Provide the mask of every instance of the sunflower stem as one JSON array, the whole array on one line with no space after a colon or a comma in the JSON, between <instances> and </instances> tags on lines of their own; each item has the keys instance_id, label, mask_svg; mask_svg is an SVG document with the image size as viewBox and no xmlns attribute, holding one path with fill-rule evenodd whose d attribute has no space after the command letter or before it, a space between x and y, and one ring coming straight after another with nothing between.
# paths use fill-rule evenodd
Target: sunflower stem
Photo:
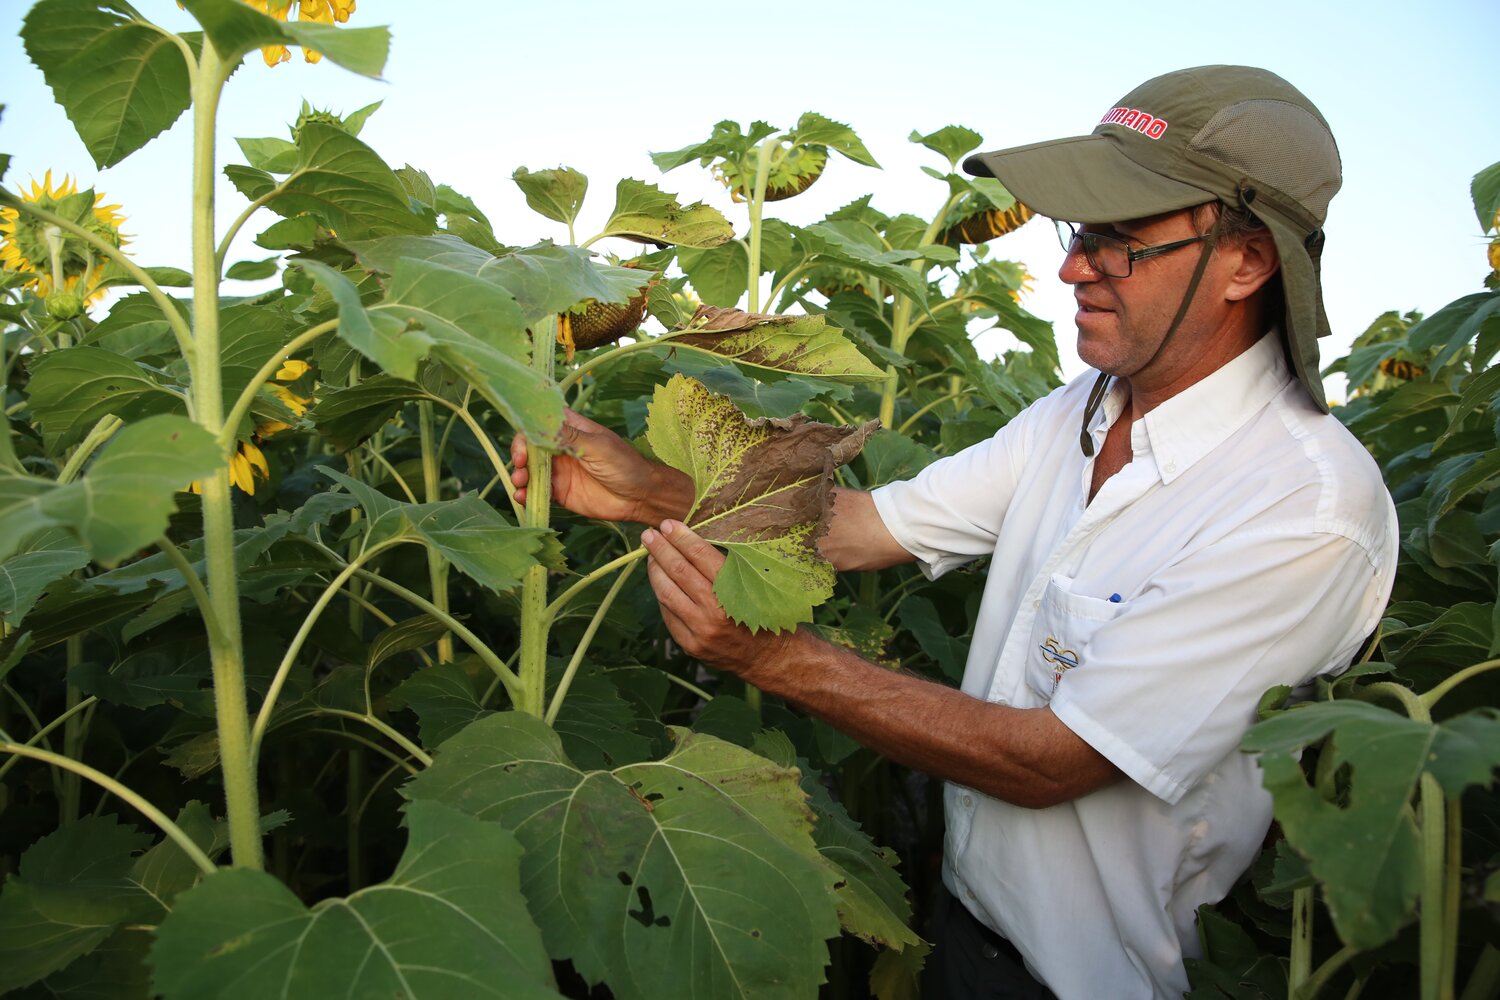
<instances>
[{"instance_id":1,"label":"sunflower stem","mask_svg":"<svg viewBox=\"0 0 1500 1000\"><path fill-rule=\"evenodd\" d=\"M748 294L748 311L752 313L758 312L760 307L760 267L763 205L768 184L772 155L780 143L774 139L765 139L757 147L755 177L749 200L750 231L749 235L747 284Z\"/></svg>"},{"instance_id":2,"label":"sunflower stem","mask_svg":"<svg viewBox=\"0 0 1500 1000\"><path fill-rule=\"evenodd\" d=\"M556 688L544 720L550 725L554 724L580 665L607 613L621 589L639 564L632 562L621 571L593 615L570 660Z\"/></svg>"},{"instance_id":3,"label":"sunflower stem","mask_svg":"<svg viewBox=\"0 0 1500 1000\"><path fill-rule=\"evenodd\" d=\"M904 356L907 344L913 329L912 320L913 302L910 297L896 293L896 303L893 315L891 351ZM883 388L879 414L883 428L890 428L894 425L895 403L899 388L896 368L892 365L887 368L888 380ZM921 240L921 245L930 244L941 230L943 221L957 200L957 195L950 195L945 200L941 208L929 224ZM919 259L909 265L911 270L920 276L930 265Z\"/></svg>"},{"instance_id":4,"label":"sunflower stem","mask_svg":"<svg viewBox=\"0 0 1500 1000\"><path fill-rule=\"evenodd\" d=\"M435 434L433 403L423 400L418 403L421 461L425 502L430 504L440 501L440 471ZM445 613L449 612L448 565L442 554L429 545L426 550L432 603ZM451 634L445 634L437 641L438 662L450 662L453 657L453 640Z\"/></svg>"},{"instance_id":5,"label":"sunflower stem","mask_svg":"<svg viewBox=\"0 0 1500 1000\"><path fill-rule=\"evenodd\" d=\"M232 860L235 866L262 869L263 861L258 794L251 741L235 560L229 468L227 464L202 480L202 504L208 594L220 628L209 635L216 717ZM211 40L205 37L193 94L193 346L197 355L189 355L195 421L221 441L226 427L220 357L219 278L214 231L215 146L218 105L223 86L234 66L223 61ZM172 305L163 304L169 321L182 322Z\"/></svg>"},{"instance_id":6,"label":"sunflower stem","mask_svg":"<svg viewBox=\"0 0 1500 1000\"><path fill-rule=\"evenodd\" d=\"M545 712L545 682L547 641L551 622L547 615L547 567L538 564L529 567L523 581L520 630L519 687L516 709L541 718ZM529 486L524 512L524 527L544 529L550 527L551 465L554 452L537 441L531 441L528 453ZM570 322L565 315L561 317L550 316L534 324L532 338L532 370L549 383L553 382L558 325Z\"/></svg>"}]
</instances>

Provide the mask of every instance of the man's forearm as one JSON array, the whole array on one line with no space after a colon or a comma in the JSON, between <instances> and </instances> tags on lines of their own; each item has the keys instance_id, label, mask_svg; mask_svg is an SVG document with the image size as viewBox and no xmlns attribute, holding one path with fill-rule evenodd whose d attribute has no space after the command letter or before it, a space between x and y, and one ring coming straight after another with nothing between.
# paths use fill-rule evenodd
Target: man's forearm
<instances>
[{"instance_id":1,"label":"man's forearm","mask_svg":"<svg viewBox=\"0 0 1500 1000\"><path fill-rule=\"evenodd\" d=\"M881 668L803 631L788 638L764 664L742 674L747 681L806 710L895 761L1018 805L1037 809L1066 801L1108 784L1122 775L1111 763L1060 722L1048 709L1020 709L984 702L953 689L910 675Z\"/></svg>"}]
</instances>

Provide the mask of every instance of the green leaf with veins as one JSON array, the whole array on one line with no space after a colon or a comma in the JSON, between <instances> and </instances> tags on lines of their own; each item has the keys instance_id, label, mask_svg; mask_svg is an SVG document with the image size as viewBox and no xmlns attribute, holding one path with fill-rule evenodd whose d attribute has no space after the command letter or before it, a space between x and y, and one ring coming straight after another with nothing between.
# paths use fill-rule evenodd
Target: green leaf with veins
<instances>
[{"instance_id":1,"label":"green leaf with veins","mask_svg":"<svg viewBox=\"0 0 1500 1000\"><path fill-rule=\"evenodd\" d=\"M267 202L267 207L283 217L311 216L328 229L335 231L341 240L362 240L398 234L421 234L433 231L433 220L413 211L406 190L390 167L366 144L337 126L311 121L303 127L297 141L299 157L296 171L282 183L284 190Z\"/></svg>"},{"instance_id":2,"label":"green leaf with veins","mask_svg":"<svg viewBox=\"0 0 1500 1000\"><path fill-rule=\"evenodd\" d=\"M949 161L950 167L955 167L964 156L977 148L983 142L981 134L962 126L948 125L925 135L915 130L909 134L909 141L919 144L943 156Z\"/></svg>"},{"instance_id":3,"label":"green leaf with veins","mask_svg":"<svg viewBox=\"0 0 1500 1000\"><path fill-rule=\"evenodd\" d=\"M519 846L501 825L482 822L437 802L416 802L407 807L408 845L390 879L342 898L324 899L309 910L274 876L248 869L223 869L181 896L158 930L151 954L155 989L168 1000L265 996L298 997L399 995L426 1000L557 997L546 953L519 889Z\"/></svg>"},{"instance_id":4,"label":"green leaf with veins","mask_svg":"<svg viewBox=\"0 0 1500 1000\"><path fill-rule=\"evenodd\" d=\"M473 493L451 500L420 504L402 503L388 497L368 485L321 465L318 470L345 487L359 502L368 519L366 545L405 535L420 539L464 573L491 590L503 592L519 585L525 572L539 561L549 563L554 559L551 530L518 527L509 523L492 507Z\"/></svg>"},{"instance_id":5,"label":"green leaf with veins","mask_svg":"<svg viewBox=\"0 0 1500 1000\"><path fill-rule=\"evenodd\" d=\"M823 146L836 151L848 158L864 165L876 168L880 166L870 154L861 141L849 126L832 120L813 112L807 112L802 115L796 126L789 134L789 141L794 145Z\"/></svg>"},{"instance_id":6,"label":"green leaf with veins","mask_svg":"<svg viewBox=\"0 0 1500 1000\"><path fill-rule=\"evenodd\" d=\"M105 940L123 923L150 923L162 917L163 906L130 876L136 853L150 844L150 836L118 823L113 816L86 816L40 839L22 855L18 873L8 877L0 894L0 994L22 987L64 967Z\"/></svg>"},{"instance_id":7,"label":"green leaf with veins","mask_svg":"<svg viewBox=\"0 0 1500 1000\"><path fill-rule=\"evenodd\" d=\"M419 362L431 354L459 374L516 427L538 441L552 440L562 423L563 401L555 387L525 364L529 348L517 305L504 288L452 267L411 258L395 261L385 301L366 310L355 286L346 276L316 261L303 261L298 264L331 294L339 309L339 336L396 378L408 382L416 378Z\"/></svg>"},{"instance_id":8,"label":"green leaf with veins","mask_svg":"<svg viewBox=\"0 0 1500 1000\"><path fill-rule=\"evenodd\" d=\"M619 1000L648 1000L666 996L789 998L806 996L822 978L827 956L824 940L839 933L832 873L809 857L812 819L794 769L781 768L711 737L674 731L680 746L663 760L585 772L568 760L559 735L538 719L509 711L477 721L438 749L434 765L407 784L405 793L418 801L437 800L513 830L523 846L522 885L553 959L569 959L588 983L606 982ZM723 781L739 778L732 795Z\"/></svg>"},{"instance_id":9,"label":"green leaf with veins","mask_svg":"<svg viewBox=\"0 0 1500 1000\"><path fill-rule=\"evenodd\" d=\"M853 268L873 276L895 288L925 309L927 301L927 286L922 274L908 267L910 262L922 259L923 253L912 250L885 250L877 233L859 222L821 222L801 229L797 235L797 246L805 257Z\"/></svg>"},{"instance_id":10,"label":"green leaf with veins","mask_svg":"<svg viewBox=\"0 0 1500 1000\"><path fill-rule=\"evenodd\" d=\"M236 0L183 0L183 4L198 21L219 52L236 59L257 47L273 45L298 45L318 52L334 63L364 76L379 78L388 54L391 33L385 27L361 27L349 28L306 21L279 21Z\"/></svg>"},{"instance_id":11,"label":"green leaf with veins","mask_svg":"<svg viewBox=\"0 0 1500 1000\"><path fill-rule=\"evenodd\" d=\"M601 234L605 236L621 236L642 242L649 241L664 244L704 249L719 246L734 238L734 228L718 210L698 202L685 206L679 204L675 195L660 191L655 185L625 177L617 186L615 207Z\"/></svg>"},{"instance_id":12,"label":"green leaf with veins","mask_svg":"<svg viewBox=\"0 0 1500 1000\"><path fill-rule=\"evenodd\" d=\"M518 167L511 177L524 193L528 206L546 218L571 226L576 219L585 197L588 184L586 176L572 167L561 167L532 172L525 167Z\"/></svg>"},{"instance_id":13,"label":"green leaf with veins","mask_svg":"<svg viewBox=\"0 0 1500 1000\"><path fill-rule=\"evenodd\" d=\"M1485 708L1433 726L1365 702L1339 700L1305 705L1278 714L1254 727L1242 741L1242 749L1260 753L1265 785L1273 796L1275 812L1289 842L1308 859L1310 870L1322 881L1328 909L1342 941L1364 951L1393 938L1410 916L1420 885L1420 839L1408 804L1424 770L1436 777L1447 797L1456 798L1471 784L1488 784L1500 762L1500 712ZM1328 801L1308 783L1297 758L1302 748L1319 742L1331 733L1331 740L1323 749L1330 770L1350 766L1348 801L1343 805Z\"/></svg>"},{"instance_id":14,"label":"green leaf with veins","mask_svg":"<svg viewBox=\"0 0 1500 1000\"><path fill-rule=\"evenodd\" d=\"M653 162L661 171L666 172L697 159L705 166L716 157L733 160L743 158L759 141L776 133L778 129L763 121L754 121L747 133L742 133L738 123L726 120L717 123L713 128L710 138L675 151L649 154Z\"/></svg>"},{"instance_id":15,"label":"green leaf with veins","mask_svg":"<svg viewBox=\"0 0 1500 1000\"><path fill-rule=\"evenodd\" d=\"M744 365L777 371L857 383L886 381L886 373L872 364L838 330L828 327L824 316L771 315L702 305L684 329L672 332L660 339L675 346L686 347L723 357Z\"/></svg>"},{"instance_id":16,"label":"green leaf with veins","mask_svg":"<svg viewBox=\"0 0 1500 1000\"><path fill-rule=\"evenodd\" d=\"M274 174L287 174L296 169L298 153L296 145L284 139L272 137L263 138L236 138L236 142L250 166Z\"/></svg>"},{"instance_id":17,"label":"green leaf with veins","mask_svg":"<svg viewBox=\"0 0 1500 1000\"><path fill-rule=\"evenodd\" d=\"M169 35L138 19L128 7L112 9L88 0L41 0L27 14L21 32L28 55L41 71L99 169L114 165L172 125L191 102L189 71L182 52Z\"/></svg>"},{"instance_id":18,"label":"green leaf with veins","mask_svg":"<svg viewBox=\"0 0 1500 1000\"><path fill-rule=\"evenodd\" d=\"M211 434L183 416L159 414L125 427L101 450L83 477L65 485L0 468L0 559L9 558L29 535L44 528L61 527L78 537L96 560L109 565L156 541L166 528L168 515L175 509L173 494L192 481L225 465L227 458Z\"/></svg>"},{"instance_id":19,"label":"green leaf with veins","mask_svg":"<svg viewBox=\"0 0 1500 1000\"><path fill-rule=\"evenodd\" d=\"M389 693L387 700L392 709L409 709L417 715L419 737L423 746L430 750L455 735L471 722L495 713L482 705L473 679L459 661L437 664L414 673Z\"/></svg>"},{"instance_id":20,"label":"green leaf with veins","mask_svg":"<svg viewBox=\"0 0 1500 1000\"><path fill-rule=\"evenodd\" d=\"M129 423L154 414L187 412L184 396L165 387L157 376L137 363L101 348L81 346L44 353L33 362L30 389L32 410L42 430L49 454L55 455L82 440L103 416L112 414Z\"/></svg>"},{"instance_id":21,"label":"green leaf with veins","mask_svg":"<svg viewBox=\"0 0 1500 1000\"><path fill-rule=\"evenodd\" d=\"M88 564L90 557L71 535L60 529L51 529L39 533L26 540L15 555L0 562L0 620L13 627L22 620L41 595L51 584Z\"/></svg>"},{"instance_id":22,"label":"green leaf with veins","mask_svg":"<svg viewBox=\"0 0 1500 1000\"><path fill-rule=\"evenodd\" d=\"M648 439L656 458L692 477L696 496L686 523L704 538L726 549L727 559L713 588L728 616L752 629L790 630L811 618L812 609L832 594L834 568L818 553L816 544L830 517L834 469L852 459L878 423L873 421L858 429L816 423L803 416L749 421L727 398L712 394L700 383L679 375L657 389L648 410Z\"/></svg>"},{"instance_id":23,"label":"green leaf with veins","mask_svg":"<svg viewBox=\"0 0 1500 1000\"><path fill-rule=\"evenodd\" d=\"M748 254L744 244L738 241L733 241L708 250L679 249L678 261L700 299L707 304L728 308L733 308L747 290Z\"/></svg>"},{"instance_id":24,"label":"green leaf with veins","mask_svg":"<svg viewBox=\"0 0 1500 1000\"><path fill-rule=\"evenodd\" d=\"M418 384L382 374L373 376L351 386L322 391L310 413L319 433L327 437L337 450L346 451L355 447L384 426L406 401L426 398L427 394Z\"/></svg>"}]
</instances>

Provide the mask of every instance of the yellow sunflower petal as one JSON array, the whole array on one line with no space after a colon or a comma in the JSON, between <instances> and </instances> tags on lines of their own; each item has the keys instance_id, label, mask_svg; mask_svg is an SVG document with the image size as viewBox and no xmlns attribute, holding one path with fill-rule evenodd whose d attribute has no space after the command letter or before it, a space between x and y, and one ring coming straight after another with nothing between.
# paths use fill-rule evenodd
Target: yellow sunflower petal
<instances>
[{"instance_id":1,"label":"yellow sunflower petal","mask_svg":"<svg viewBox=\"0 0 1500 1000\"><path fill-rule=\"evenodd\" d=\"M231 484L246 493L253 495L254 491L253 478L249 462L242 452L237 452L231 457L230 470Z\"/></svg>"},{"instance_id":2,"label":"yellow sunflower petal","mask_svg":"<svg viewBox=\"0 0 1500 1000\"><path fill-rule=\"evenodd\" d=\"M251 469L258 474L260 478L268 479L270 474L268 465L263 453L250 441L241 442L239 447L241 452L245 457Z\"/></svg>"},{"instance_id":3,"label":"yellow sunflower petal","mask_svg":"<svg viewBox=\"0 0 1500 1000\"><path fill-rule=\"evenodd\" d=\"M295 359L286 359L281 367L273 377L277 380L285 382L294 381L304 375L310 370L310 366L307 362Z\"/></svg>"}]
</instances>

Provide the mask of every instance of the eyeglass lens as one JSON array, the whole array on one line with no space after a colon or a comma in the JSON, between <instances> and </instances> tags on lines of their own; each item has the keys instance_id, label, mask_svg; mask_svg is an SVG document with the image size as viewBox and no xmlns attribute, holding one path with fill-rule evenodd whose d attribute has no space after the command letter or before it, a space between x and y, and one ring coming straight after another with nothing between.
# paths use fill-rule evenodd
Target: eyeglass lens
<instances>
[{"instance_id":1,"label":"eyeglass lens","mask_svg":"<svg viewBox=\"0 0 1500 1000\"><path fill-rule=\"evenodd\" d=\"M1091 232L1082 232L1074 224L1060 220L1054 220L1055 228L1064 251L1071 252L1076 241L1080 242L1089 267L1108 277L1128 277L1132 270L1128 244L1118 239Z\"/></svg>"}]
</instances>

